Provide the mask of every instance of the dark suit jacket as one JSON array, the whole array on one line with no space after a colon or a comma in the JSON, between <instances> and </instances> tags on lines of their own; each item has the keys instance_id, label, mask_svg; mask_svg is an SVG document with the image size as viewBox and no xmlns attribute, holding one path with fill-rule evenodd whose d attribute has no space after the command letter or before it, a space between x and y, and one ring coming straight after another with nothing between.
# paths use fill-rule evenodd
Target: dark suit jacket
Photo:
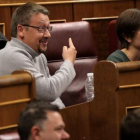
<instances>
[{"instance_id":1,"label":"dark suit jacket","mask_svg":"<svg viewBox=\"0 0 140 140\"><path fill-rule=\"evenodd\" d=\"M0 49L4 48L8 40L0 31Z\"/></svg>"}]
</instances>

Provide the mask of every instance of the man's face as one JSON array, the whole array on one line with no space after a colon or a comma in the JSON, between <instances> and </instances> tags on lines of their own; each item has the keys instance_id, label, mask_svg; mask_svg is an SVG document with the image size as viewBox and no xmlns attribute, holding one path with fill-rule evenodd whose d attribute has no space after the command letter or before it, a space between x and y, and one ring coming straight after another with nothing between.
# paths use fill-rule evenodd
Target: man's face
<instances>
[{"instance_id":1,"label":"man's face","mask_svg":"<svg viewBox=\"0 0 140 140\"><path fill-rule=\"evenodd\" d=\"M65 125L61 116L60 113L52 111L49 111L48 113L47 111L47 115L48 117L46 121L44 121L43 128L42 132L41 130L40 133L40 139L38 140L65 140L69 139L70 136L69 135L64 129Z\"/></svg>"},{"instance_id":2,"label":"man's face","mask_svg":"<svg viewBox=\"0 0 140 140\"><path fill-rule=\"evenodd\" d=\"M24 36L20 37L21 41L29 46L34 50L39 53L45 52L47 50L47 46L48 40L51 36L48 30L47 30L43 33L38 31L36 28L30 27L22 26L22 35ZM34 15L33 15L30 21L30 26L43 27L49 27L49 18L48 16L41 13L38 14Z\"/></svg>"}]
</instances>

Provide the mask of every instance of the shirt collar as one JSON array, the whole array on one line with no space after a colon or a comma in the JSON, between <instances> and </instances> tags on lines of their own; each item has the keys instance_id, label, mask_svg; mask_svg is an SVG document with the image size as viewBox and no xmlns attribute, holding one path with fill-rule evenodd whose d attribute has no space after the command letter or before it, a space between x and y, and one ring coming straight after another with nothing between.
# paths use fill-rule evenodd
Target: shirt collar
<instances>
[{"instance_id":1,"label":"shirt collar","mask_svg":"<svg viewBox=\"0 0 140 140\"><path fill-rule=\"evenodd\" d=\"M39 54L30 47L18 39L13 37L12 36L11 42L10 40L11 45L17 47L26 51L34 58L38 56Z\"/></svg>"}]
</instances>

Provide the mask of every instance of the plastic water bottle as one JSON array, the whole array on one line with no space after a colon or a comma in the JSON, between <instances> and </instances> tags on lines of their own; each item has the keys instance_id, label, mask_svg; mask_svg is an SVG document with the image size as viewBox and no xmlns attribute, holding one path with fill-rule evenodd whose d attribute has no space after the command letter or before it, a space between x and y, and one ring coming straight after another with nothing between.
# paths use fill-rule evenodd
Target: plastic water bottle
<instances>
[{"instance_id":1,"label":"plastic water bottle","mask_svg":"<svg viewBox=\"0 0 140 140\"><path fill-rule=\"evenodd\" d=\"M87 101L92 101L94 97L94 93L93 80L93 73L87 73L87 78L85 84L85 90L87 98Z\"/></svg>"}]
</instances>

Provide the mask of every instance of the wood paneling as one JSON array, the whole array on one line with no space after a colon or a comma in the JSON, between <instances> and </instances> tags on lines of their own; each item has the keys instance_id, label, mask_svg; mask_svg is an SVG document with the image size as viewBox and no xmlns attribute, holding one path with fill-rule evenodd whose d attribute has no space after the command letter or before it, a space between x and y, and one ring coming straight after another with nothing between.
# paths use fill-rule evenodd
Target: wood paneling
<instances>
[{"instance_id":1,"label":"wood paneling","mask_svg":"<svg viewBox=\"0 0 140 140\"><path fill-rule=\"evenodd\" d=\"M136 0L136 7L140 9L140 0Z\"/></svg>"},{"instance_id":2,"label":"wood paneling","mask_svg":"<svg viewBox=\"0 0 140 140\"><path fill-rule=\"evenodd\" d=\"M36 2L36 3L43 4L51 4L49 3L53 4L60 3L58 4L62 3L60 4L65 3L77 3L81 2L79 3L84 2L104 2L113 1L111 2L118 1L128 1L126 0L79 0L81 1L77 0L30 0L30 1L30 2ZM4 5L9 5L7 6L14 5L21 5L21 3L24 3L29 2L28 0L0 0L0 4L3 6Z\"/></svg>"},{"instance_id":3,"label":"wood paneling","mask_svg":"<svg viewBox=\"0 0 140 140\"><path fill-rule=\"evenodd\" d=\"M73 4L57 4L55 5L42 5L45 7L50 11L50 16L49 14L50 20L63 20L61 19L68 21L66 22L71 21L73 20L72 5ZM18 6L13 6L12 9L12 14L14 12L17 7Z\"/></svg>"},{"instance_id":4,"label":"wood paneling","mask_svg":"<svg viewBox=\"0 0 140 140\"><path fill-rule=\"evenodd\" d=\"M1 0L0 0L0 4L4 4L17 3L24 3L29 2L29 0L3 0L5 1ZM38 2L39 0L30 0L31 3L32 2ZM45 0L41 0L43 2L44 1L45 3Z\"/></svg>"},{"instance_id":5,"label":"wood paneling","mask_svg":"<svg viewBox=\"0 0 140 140\"><path fill-rule=\"evenodd\" d=\"M0 7L0 23L4 23L5 25L5 29L6 33L5 34L8 39L12 38L10 36L10 28L11 18L10 7Z\"/></svg>"},{"instance_id":6,"label":"wood paneling","mask_svg":"<svg viewBox=\"0 0 140 140\"><path fill-rule=\"evenodd\" d=\"M66 19L62 19L58 20L50 20L50 23L65 23L66 21Z\"/></svg>"},{"instance_id":7,"label":"wood paneling","mask_svg":"<svg viewBox=\"0 0 140 140\"><path fill-rule=\"evenodd\" d=\"M31 1L29 2L34 2L41 3L39 2L43 3L41 2L46 3L48 1L49 2L60 1L62 0L52 0L54 1L46 0L0 0L0 4L10 4L8 5L13 4L15 4L13 5L20 3L25 3Z\"/></svg>"},{"instance_id":8,"label":"wood paneling","mask_svg":"<svg viewBox=\"0 0 140 140\"><path fill-rule=\"evenodd\" d=\"M1 121L0 122L0 133L6 132L13 128L17 127L17 122L19 115L21 111L27 104L29 102L35 99L36 97L36 93L35 78L30 72L26 71L16 71L9 75L0 77L0 116L0 120L3 120Z\"/></svg>"},{"instance_id":9,"label":"wood paneling","mask_svg":"<svg viewBox=\"0 0 140 140\"><path fill-rule=\"evenodd\" d=\"M131 8L135 7L134 6L134 2L133 0L129 0L127 1L122 1L102 2L80 3L75 3L74 6L74 20L82 20L82 18L99 17L117 16L121 14L120 13L126 9Z\"/></svg>"},{"instance_id":10,"label":"wood paneling","mask_svg":"<svg viewBox=\"0 0 140 140\"><path fill-rule=\"evenodd\" d=\"M66 19L67 22L72 21L73 21L73 17L72 4L57 4L55 5L48 5L44 6L50 11L50 17L49 15L50 19L51 20L55 20Z\"/></svg>"},{"instance_id":11,"label":"wood paneling","mask_svg":"<svg viewBox=\"0 0 140 140\"><path fill-rule=\"evenodd\" d=\"M110 21L114 19L117 19L113 17L114 18L104 18L106 19L102 18L104 19L101 18L97 19L87 20L90 24L92 29L94 41L97 51L98 60L104 60L108 57L109 53L109 47L108 32L108 26Z\"/></svg>"},{"instance_id":12,"label":"wood paneling","mask_svg":"<svg viewBox=\"0 0 140 140\"><path fill-rule=\"evenodd\" d=\"M5 23L0 23L0 31L5 37Z\"/></svg>"},{"instance_id":13,"label":"wood paneling","mask_svg":"<svg viewBox=\"0 0 140 140\"><path fill-rule=\"evenodd\" d=\"M70 140L120 140L119 137L120 125L124 116L126 115L126 108L130 107L139 106L140 106L140 96L139 92L140 90L140 86L136 87L133 86L136 85L140 84L140 78L136 78L140 76L140 61L134 62L136 61L130 62L118 63L116 64L112 62L102 61L96 63L96 65L94 69L94 89L95 97L93 101L73 106L62 109L61 111L64 121L66 124L66 129L67 131L71 136ZM131 87L123 89L119 87L126 86L129 85Z\"/></svg>"}]
</instances>

